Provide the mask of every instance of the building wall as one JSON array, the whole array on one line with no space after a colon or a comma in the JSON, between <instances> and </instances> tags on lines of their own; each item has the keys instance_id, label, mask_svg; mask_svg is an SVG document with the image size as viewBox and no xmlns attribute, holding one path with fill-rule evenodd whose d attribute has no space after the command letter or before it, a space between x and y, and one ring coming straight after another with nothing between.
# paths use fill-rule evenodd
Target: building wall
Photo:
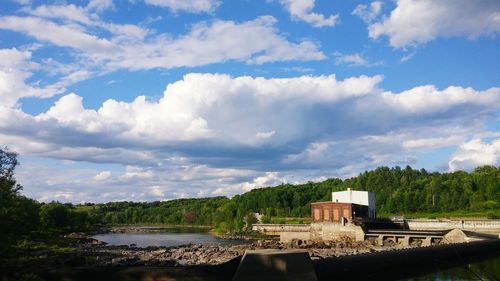
<instances>
[{"instance_id":1,"label":"building wall","mask_svg":"<svg viewBox=\"0 0 500 281\"><path fill-rule=\"evenodd\" d=\"M354 217L364 217L368 216L368 207L360 205L347 203L325 202L319 202L315 203L311 203L311 216L312 222L332 222L341 223L344 218L344 222L348 222L352 221Z\"/></svg>"},{"instance_id":2,"label":"building wall","mask_svg":"<svg viewBox=\"0 0 500 281\"><path fill-rule=\"evenodd\" d=\"M372 218L376 218L376 206L375 197L373 193L365 191L357 191L349 189L345 191L332 192L332 202L343 203L351 203L361 205L368 206L368 217Z\"/></svg>"}]
</instances>

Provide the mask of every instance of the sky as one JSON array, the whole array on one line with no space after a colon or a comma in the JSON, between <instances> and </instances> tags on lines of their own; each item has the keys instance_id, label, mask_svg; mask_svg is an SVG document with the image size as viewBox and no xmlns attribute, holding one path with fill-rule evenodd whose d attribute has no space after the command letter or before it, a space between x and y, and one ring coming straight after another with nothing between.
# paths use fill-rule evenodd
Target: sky
<instances>
[{"instance_id":1,"label":"sky","mask_svg":"<svg viewBox=\"0 0 500 281\"><path fill-rule=\"evenodd\" d=\"M347 178L380 166L410 166L438 172L469 171L480 165L500 165L500 0L404 0L382 1L294 0L45 0L2 0L0 7L0 145L19 153L20 166L16 169L16 177L26 196L45 202L56 200L62 202L152 201L194 197L233 196L253 189L285 183L301 183L334 177Z\"/></svg>"}]
</instances>

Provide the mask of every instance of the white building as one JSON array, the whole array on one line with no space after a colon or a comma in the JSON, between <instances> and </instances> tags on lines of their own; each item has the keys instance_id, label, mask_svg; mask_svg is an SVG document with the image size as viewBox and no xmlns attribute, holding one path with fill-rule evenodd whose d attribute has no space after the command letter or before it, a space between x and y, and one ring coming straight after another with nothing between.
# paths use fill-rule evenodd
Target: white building
<instances>
[{"instance_id":1,"label":"white building","mask_svg":"<svg viewBox=\"0 0 500 281\"><path fill-rule=\"evenodd\" d=\"M373 193L365 191L359 191L351 190L349 187L346 191L332 192L332 201L340 203L348 203L361 205L368 206L368 216L371 218L376 218L376 212L375 197Z\"/></svg>"}]
</instances>

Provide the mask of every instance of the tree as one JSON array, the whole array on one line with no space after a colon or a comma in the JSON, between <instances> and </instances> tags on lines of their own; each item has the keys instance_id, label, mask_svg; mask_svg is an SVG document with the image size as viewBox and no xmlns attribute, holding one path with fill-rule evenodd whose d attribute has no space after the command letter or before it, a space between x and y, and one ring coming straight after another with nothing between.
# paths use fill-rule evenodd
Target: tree
<instances>
[{"instance_id":1,"label":"tree","mask_svg":"<svg viewBox=\"0 0 500 281\"><path fill-rule=\"evenodd\" d=\"M16 242L26 238L33 231L38 228L38 210L39 206L37 202L31 199L25 197L19 194L22 186L17 183L14 177L14 170L18 164L17 157L17 153L8 151L6 148L0 148L0 242L0 250L6 251L16 244Z\"/></svg>"},{"instance_id":2,"label":"tree","mask_svg":"<svg viewBox=\"0 0 500 281\"><path fill-rule=\"evenodd\" d=\"M246 226L246 230L249 231L253 230L252 229L253 224L257 223L257 219L254 212L249 212L245 217Z\"/></svg>"},{"instance_id":3,"label":"tree","mask_svg":"<svg viewBox=\"0 0 500 281\"><path fill-rule=\"evenodd\" d=\"M56 230L71 227L71 220L70 207L64 204L56 202L52 202L42 206L40 212L41 225L44 230Z\"/></svg>"},{"instance_id":4,"label":"tree","mask_svg":"<svg viewBox=\"0 0 500 281\"><path fill-rule=\"evenodd\" d=\"M189 224L193 224L196 220L196 216L197 217L195 212L193 211L188 211L186 212L185 212L183 217L185 222Z\"/></svg>"},{"instance_id":5,"label":"tree","mask_svg":"<svg viewBox=\"0 0 500 281\"><path fill-rule=\"evenodd\" d=\"M11 199L12 197L17 196L22 188L16 181L14 177L14 170L18 163L17 158L17 154L14 152L10 152L5 148L0 148L0 203L3 207L4 203Z\"/></svg>"}]
</instances>

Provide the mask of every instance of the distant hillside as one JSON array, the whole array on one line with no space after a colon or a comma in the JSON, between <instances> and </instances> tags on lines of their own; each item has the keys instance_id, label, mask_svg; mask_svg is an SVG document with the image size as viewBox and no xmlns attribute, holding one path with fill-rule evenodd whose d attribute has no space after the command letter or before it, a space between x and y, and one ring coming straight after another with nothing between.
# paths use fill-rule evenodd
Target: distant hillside
<instances>
[{"instance_id":1,"label":"distant hillside","mask_svg":"<svg viewBox=\"0 0 500 281\"><path fill-rule=\"evenodd\" d=\"M258 212L270 217L310 217L310 202L330 201L332 191L344 190L349 187L358 190L367 190L375 193L378 213L386 215L393 214L446 213L455 212L459 214L478 214L491 217L500 217L500 168L488 166L480 167L469 173L461 171L452 173L429 173L424 170L415 170L408 166L406 168L394 167L395 168L382 167L366 172L347 180L331 179L321 182L312 182L296 185L287 184L257 189L234 197L230 199L223 197L196 199L182 199L163 202L140 203L126 202L119 202L95 205L91 210L101 213L104 222L113 224L134 223L196 224L218 226L223 230L235 230L243 227L243 219L249 212Z\"/></svg>"}]
</instances>

